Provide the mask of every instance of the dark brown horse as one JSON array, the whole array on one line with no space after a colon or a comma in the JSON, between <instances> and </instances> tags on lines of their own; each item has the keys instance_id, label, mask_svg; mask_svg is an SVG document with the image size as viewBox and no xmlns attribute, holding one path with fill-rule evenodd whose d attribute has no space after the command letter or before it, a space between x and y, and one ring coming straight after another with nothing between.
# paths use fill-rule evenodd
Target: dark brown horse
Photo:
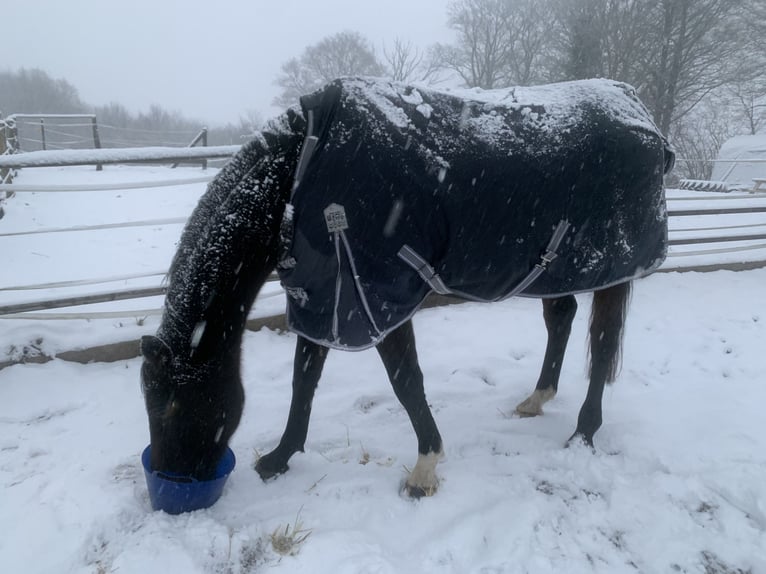
<instances>
[{"instance_id":1,"label":"dark brown horse","mask_svg":"<svg viewBox=\"0 0 766 574\"><path fill-rule=\"evenodd\" d=\"M591 445L602 420L603 387L616 377L632 280L653 271L665 256L666 222L662 178L672 165L672 154L630 87L609 81L576 82L538 88L459 96L378 81L349 79L335 82L272 122L217 175L187 224L170 272L165 312L157 336L142 339L142 381L149 420L154 469L208 478L239 423L245 398L240 377L240 347L247 314L261 286L277 266L289 296L288 321L297 335L290 412L279 446L258 460L256 469L264 480L287 470L290 457L305 446L313 398L329 349L377 348L396 395L409 416L418 439L418 460L405 485L412 496L431 495L438 485L435 467L443 451L442 440L426 400L411 318L429 291L452 294L475 300L497 300L517 294L542 298L548 338L542 369L533 393L516 408L522 416L542 415L542 404L554 398L577 304L573 293L593 291L589 387L572 437Z\"/></svg>"}]
</instances>

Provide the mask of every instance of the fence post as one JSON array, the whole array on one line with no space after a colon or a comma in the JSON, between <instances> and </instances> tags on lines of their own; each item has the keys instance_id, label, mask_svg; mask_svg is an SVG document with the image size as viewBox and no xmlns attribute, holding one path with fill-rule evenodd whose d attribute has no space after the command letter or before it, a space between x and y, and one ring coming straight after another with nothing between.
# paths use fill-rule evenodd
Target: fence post
<instances>
[{"instance_id":1,"label":"fence post","mask_svg":"<svg viewBox=\"0 0 766 574\"><path fill-rule=\"evenodd\" d=\"M9 126L10 131L8 132L6 129L6 137L9 153L18 153L20 150L20 146L18 134L18 127L15 118L10 117L6 121L6 125Z\"/></svg>"},{"instance_id":2,"label":"fence post","mask_svg":"<svg viewBox=\"0 0 766 574\"><path fill-rule=\"evenodd\" d=\"M40 123L41 137L42 149L46 151L46 139L45 134L44 119L40 118Z\"/></svg>"},{"instance_id":3,"label":"fence post","mask_svg":"<svg viewBox=\"0 0 766 574\"><path fill-rule=\"evenodd\" d=\"M92 123L92 127L94 146L97 150L101 148L101 144L96 115L91 118ZM96 168L98 172L103 169L103 164L97 164Z\"/></svg>"},{"instance_id":4,"label":"fence post","mask_svg":"<svg viewBox=\"0 0 766 574\"><path fill-rule=\"evenodd\" d=\"M8 127L5 121L0 120L0 156L10 152L9 151L7 140L7 135L6 131ZM11 172L9 168L2 168L0 171L0 183L12 183ZM2 217L2 209L0 206L0 217ZM0 203L5 198L0 197Z\"/></svg>"},{"instance_id":5,"label":"fence post","mask_svg":"<svg viewBox=\"0 0 766 574\"><path fill-rule=\"evenodd\" d=\"M12 136L12 124L4 120L0 120L0 155L3 155L13 153ZM13 183L13 171L10 167L5 167L0 170L0 183ZM6 197L12 197L12 192L6 192ZM0 217L2 217L2 207L0 207ZM0 202L1 204L4 198L0 196Z\"/></svg>"},{"instance_id":6,"label":"fence post","mask_svg":"<svg viewBox=\"0 0 766 574\"><path fill-rule=\"evenodd\" d=\"M208 131L207 127L203 127L202 132L202 145L205 147L209 146L208 145ZM206 170L208 165L208 161L206 157L202 162L202 170Z\"/></svg>"},{"instance_id":7,"label":"fence post","mask_svg":"<svg viewBox=\"0 0 766 574\"><path fill-rule=\"evenodd\" d=\"M203 127L199 133L198 133L187 147L190 148L194 147L201 141L203 146L206 147L208 146L208 131L207 127ZM201 160L202 169L205 170L207 169L207 157ZM171 168L176 168L180 162L177 162L173 164L172 163Z\"/></svg>"},{"instance_id":8,"label":"fence post","mask_svg":"<svg viewBox=\"0 0 766 574\"><path fill-rule=\"evenodd\" d=\"M0 118L0 156L4 155L7 151L6 128L6 123ZM11 183L11 171L9 168L0 169L0 184L5 183ZM4 218L4 210L2 205L5 199L10 196L8 191L4 193L0 193L0 219Z\"/></svg>"}]
</instances>

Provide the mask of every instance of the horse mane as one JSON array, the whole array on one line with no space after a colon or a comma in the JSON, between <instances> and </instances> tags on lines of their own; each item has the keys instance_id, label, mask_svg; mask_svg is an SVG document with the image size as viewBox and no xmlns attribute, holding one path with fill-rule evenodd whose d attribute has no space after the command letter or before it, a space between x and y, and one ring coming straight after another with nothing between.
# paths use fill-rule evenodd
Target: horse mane
<instances>
[{"instance_id":1,"label":"horse mane","mask_svg":"<svg viewBox=\"0 0 766 574\"><path fill-rule=\"evenodd\" d=\"M175 354L203 361L220 352L222 343L227 348L238 348L247 315L258 291L276 264L279 230L285 204L289 198L295 165L305 129L303 118L299 110L291 109L271 122L226 165L209 185L186 225L167 276L168 289L158 337L168 344Z\"/></svg>"}]
</instances>

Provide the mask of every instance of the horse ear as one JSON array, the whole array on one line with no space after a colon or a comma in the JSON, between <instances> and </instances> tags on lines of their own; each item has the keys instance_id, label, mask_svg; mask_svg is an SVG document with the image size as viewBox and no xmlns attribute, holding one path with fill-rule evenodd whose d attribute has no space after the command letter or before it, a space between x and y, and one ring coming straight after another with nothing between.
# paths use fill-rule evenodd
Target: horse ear
<instances>
[{"instance_id":1,"label":"horse ear","mask_svg":"<svg viewBox=\"0 0 766 574\"><path fill-rule=\"evenodd\" d=\"M142 336L140 346L141 353L148 362L158 364L162 362L170 362L172 359L172 352L166 343L157 337L153 336Z\"/></svg>"}]
</instances>

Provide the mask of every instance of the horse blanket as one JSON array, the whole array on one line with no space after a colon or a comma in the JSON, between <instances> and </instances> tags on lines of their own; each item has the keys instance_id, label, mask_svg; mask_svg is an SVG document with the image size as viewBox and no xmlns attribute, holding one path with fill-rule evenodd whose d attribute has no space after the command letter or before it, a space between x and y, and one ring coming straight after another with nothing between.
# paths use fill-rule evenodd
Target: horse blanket
<instances>
[{"instance_id":1,"label":"horse blanket","mask_svg":"<svg viewBox=\"0 0 766 574\"><path fill-rule=\"evenodd\" d=\"M605 79L490 91L439 91L374 79L347 77L301 99L307 130L283 227L284 250L278 271L288 295L288 324L292 330L324 346L349 350L368 348L411 317L431 291L480 301L496 301L511 295L550 297L602 288L646 275L658 267L666 255L667 221L663 187L664 168L672 153L631 86Z\"/></svg>"}]
</instances>

